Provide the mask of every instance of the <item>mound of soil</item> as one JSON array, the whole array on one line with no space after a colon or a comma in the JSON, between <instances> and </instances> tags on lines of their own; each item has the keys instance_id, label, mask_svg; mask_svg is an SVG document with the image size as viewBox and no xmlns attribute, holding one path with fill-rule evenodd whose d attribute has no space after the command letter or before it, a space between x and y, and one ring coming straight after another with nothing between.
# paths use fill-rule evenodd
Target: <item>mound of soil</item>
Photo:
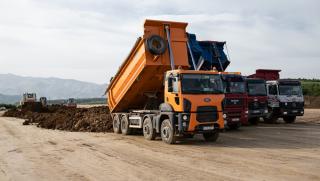
<instances>
[{"instance_id":1,"label":"mound of soil","mask_svg":"<svg viewBox=\"0 0 320 181\"><path fill-rule=\"evenodd\" d=\"M35 112L32 107L28 108L14 109L8 110L3 116L10 117L16 117L20 118L25 119L24 125L32 124L36 124L38 127L50 129L55 129L73 131L78 131L101 132L108 132L112 131L112 120L110 116L108 107L102 106L98 107L86 108L68 108L63 106L57 105L47 107Z\"/></svg>"}]
</instances>

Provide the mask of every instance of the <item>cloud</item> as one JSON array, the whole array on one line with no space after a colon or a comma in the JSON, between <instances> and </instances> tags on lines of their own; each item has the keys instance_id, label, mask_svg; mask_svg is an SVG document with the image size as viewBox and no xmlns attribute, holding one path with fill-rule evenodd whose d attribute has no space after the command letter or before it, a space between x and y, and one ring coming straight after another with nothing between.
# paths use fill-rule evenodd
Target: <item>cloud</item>
<instances>
[{"instance_id":1,"label":"cloud","mask_svg":"<svg viewBox=\"0 0 320 181\"><path fill-rule=\"evenodd\" d=\"M57 0L53 1L45 0L1 0L0 5L0 73L13 73L34 76L72 78L81 80L101 83L108 82L109 78L114 75L120 65L129 52L137 37L143 33L142 25L145 18L185 21L189 22L188 31L196 33L199 39L206 40L216 40L227 41L232 62L229 71L241 71L245 74L253 73L256 68L272 68L283 69L282 75L286 77L297 77L320 78L320 73L317 69L320 65L319 61L320 53L317 45L320 40L320 13L317 9L320 3L316 1L238 1L234 0L222 1L188 1L176 0L172 1L122 0L115 1L97 0Z\"/></svg>"}]
</instances>

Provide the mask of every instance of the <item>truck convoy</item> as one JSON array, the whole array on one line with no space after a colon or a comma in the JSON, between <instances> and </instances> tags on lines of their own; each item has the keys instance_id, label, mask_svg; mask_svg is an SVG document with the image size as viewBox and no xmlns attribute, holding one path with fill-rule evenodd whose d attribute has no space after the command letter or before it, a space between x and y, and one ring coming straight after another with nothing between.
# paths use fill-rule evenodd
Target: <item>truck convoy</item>
<instances>
[{"instance_id":1,"label":"truck convoy","mask_svg":"<svg viewBox=\"0 0 320 181\"><path fill-rule=\"evenodd\" d=\"M287 123L293 123L297 116L304 116L304 98L302 92L301 84L299 80L285 79L280 79L279 72L282 70L257 69L255 74L249 76L266 80L268 100L268 113L263 120L268 123L272 123L276 122L278 118L282 118Z\"/></svg>"},{"instance_id":2,"label":"truck convoy","mask_svg":"<svg viewBox=\"0 0 320 181\"><path fill-rule=\"evenodd\" d=\"M158 135L165 143L174 144L179 138L192 137L196 134L202 134L206 141L216 141L219 135L219 131L225 127L238 129L241 124L251 123L256 124L261 117L270 120L282 116L286 122L293 122L296 115L303 115L303 99L300 85L297 81L281 80L270 78L258 70L256 74L244 78L240 73L224 72L230 63L224 51L225 42L211 41L198 41L195 34L186 33L187 23L177 22L146 20L144 24L144 35L138 39L127 57L115 75L111 80L106 90L107 96L107 102L112 116L114 132L128 135L137 130L142 130L145 139L154 140ZM277 107L275 99L279 102ZM267 80L268 92L266 85ZM269 95L269 103L267 95Z\"/></svg>"},{"instance_id":3,"label":"truck convoy","mask_svg":"<svg viewBox=\"0 0 320 181\"><path fill-rule=\"evenodd\" d=\"M226 120L225 126L228 128L233 129L238 129L243 123L244 125L248 124L248 113L247 96L245 78L238 72L222 72L221 74L224 85L224 89L225 97L223 105L223 111L226 115L225 121Z\"/></svg>"},{"instance_id":4,"label":"truck convoy","mask_svg":"<svg viewBox=\"0 0 320 181\"><path fill-rule=\"evenodd\" d=\"M268 97L267 99L266 81L262 79L254 78L246 78L247 95L248 113L248 120L251 124L255 125L259 122L260 118L264 118L267 114L268 112L267 101Z\"/></svg>"},{"instance_id":5,"label":"truck convoy","mask_svg":"<svg viewBox=\"0 0 320 181\"><path fill-rule=\"evenodd\" d=\"M165 143L171 144L175 143L178 138L186 137L190 137L196 134L202 134L206 141L214 141L218 138L220 130L224 128L224 116L222 110L222 104L224 97L223 84L219 72L212 70L200 70L208 61L218 59L211 54L208 54L209 57L203 57L204 53L195 49L186 32L187 23L162 21L146 20L144 24L144 36L138 39L129 55L119 69L115 76L111 81L107 89L108 103L113 121L113 128L115 133L129 134L135 129L142 129L144 137L149 140L154 140L158 134ZM212 53L214 45L209 43L207 52ZM225 58L219 62L226 63Z\"/></svg>"}]
</instances>

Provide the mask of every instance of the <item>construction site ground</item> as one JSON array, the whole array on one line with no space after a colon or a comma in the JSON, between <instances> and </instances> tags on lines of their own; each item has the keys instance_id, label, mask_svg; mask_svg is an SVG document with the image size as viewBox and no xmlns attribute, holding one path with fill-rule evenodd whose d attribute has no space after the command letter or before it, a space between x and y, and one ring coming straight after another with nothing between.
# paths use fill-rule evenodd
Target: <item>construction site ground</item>
<instances>
[{"instance_id":1,"label":"construction site ground","mask_svg":"<svg viewBox=\"0 0 320 181\"><path fill-rule=\"evenodd\" d=\"M235 131L229 131L222 133L216 143L206 143L200 135L175 145L167 145L160 140L150 141L145 140L142 135L125 136L109 133L71 132L38 128L33 125L22 125L23 119L0 117L0 180L139 180L276 180L320 180L320 109L307 109L304 117L298 119L295 124L285 124L281 122L277 124L260 124L256 126L247 126Z\"/></svg>"}]
</instances>

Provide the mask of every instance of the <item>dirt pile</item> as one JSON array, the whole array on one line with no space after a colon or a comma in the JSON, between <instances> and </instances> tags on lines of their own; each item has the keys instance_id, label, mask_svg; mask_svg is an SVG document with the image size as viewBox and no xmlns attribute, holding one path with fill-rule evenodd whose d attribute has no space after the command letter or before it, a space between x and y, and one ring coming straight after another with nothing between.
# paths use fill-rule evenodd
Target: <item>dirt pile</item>
<instances>
[{"instance_id":1,"label":"dirt pile","mask_svg":"<svg viewBox=\"0 0 320 181\"><path fill-rule=\"evenodd\" d=\"M46 108L38 112L34 112L32 108L12 109L6 112L3 116L10 117L16 117L25 119L24 125L32 124L36 124L38 127L50 129L55 129L73 131L79 131L102 132L107 132L112 131L112 120L110 116L108 107L102 106L98 107L86 108L69 108L62 106L58 105L54 105Z\"/></svg>"}]
</instances>

